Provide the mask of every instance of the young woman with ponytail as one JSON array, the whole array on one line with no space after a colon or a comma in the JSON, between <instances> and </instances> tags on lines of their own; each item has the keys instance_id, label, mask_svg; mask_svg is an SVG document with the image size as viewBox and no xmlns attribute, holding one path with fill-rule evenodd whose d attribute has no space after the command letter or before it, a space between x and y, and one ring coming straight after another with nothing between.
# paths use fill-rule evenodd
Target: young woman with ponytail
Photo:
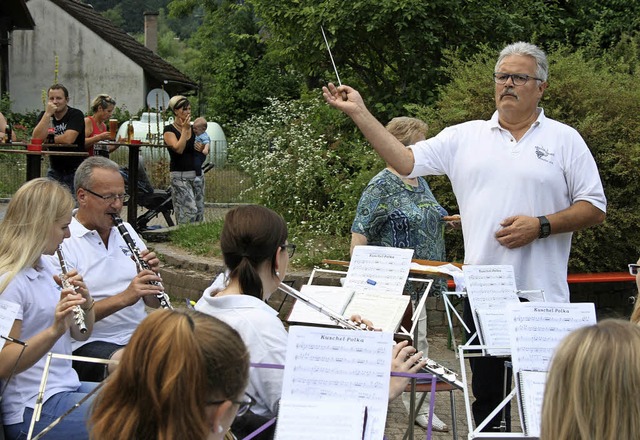
<instances>
[{"instance_id":1,"label":"young woman with ponytail","mask_svg":"<svg viewBox=\"0 0 640 440\"><path fill-rule=\"evenodd\" d=\"M266 303L272 293L276 291L285 274L295 247L287 242L287 227L282 217L270 209L256 205L247 205L235 208L227 213L220 239L223 258L228 271L226 284L210 293L205 293L196 305L196 309L225 321L239 332L249 351L252 363L285 364L287 333L275 310ZM254 414L268 418L276 416L282 388L282 370L266 368L251 368L247 392L256 399L256 404L252 410Z\"/></svg>"},{"instance_id":2,"label":"young woman with ponytail","mask_svg":"<svg viewBox=\"0 0 640 440\"><path fill-rule=\"evenodd\" d=\"M236 329L247 346L252 363L283 365L285 361L288 335L276 311L266 303L284 278L296 245L288 243L288 233L286 224L282 217L268 208L257 205L244 205L233 209L227 213L220 239L220 243L224 261L228 271L223 281L220 276L195 305L195 309L220 319ZM251 368L247 391L257 402L250 413L235 421L232 431L240 437L252 432L268 419L276 416L282 390L283 370L268 368ZM426 363L418 361L422 354L404 342L395 345L393 350L392 371L416 373ZM390 380L390 399L397 397L403 390L409 378L395 377ZM270 439L273 433L272 429L261 433L257 440ZM354 315L351 319L361 320Z\"/></svg>"},{"instance_id":3,"label":"young woman with ponytail","mask_svg":"<svg viewBox=\"0 0 640 440\"><path fill-rule=\"evenodd\" d=\"M170 440L174 439L213 440L232 439L229 428L236 415L246 412L253 402L244 392L248 377L249 357L244 344L236 331L222 321L198 312L163 309L151 313L137 328L124 352L119 368L112 375L95 401L90 422L91 438L95 440L125 439L152 440Z\"/></svg>"}]
</instances>

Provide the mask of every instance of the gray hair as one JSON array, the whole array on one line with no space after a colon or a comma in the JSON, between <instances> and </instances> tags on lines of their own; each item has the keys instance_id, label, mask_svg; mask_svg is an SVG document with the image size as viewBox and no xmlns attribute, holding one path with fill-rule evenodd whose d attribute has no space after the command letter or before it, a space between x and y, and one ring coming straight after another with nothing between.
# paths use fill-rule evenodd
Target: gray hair
<instances>
[{"instance_id":1,"label":"gray hair","mask_svg":"<svg viewBox=\"0 0 640 440\"><path fill-rule=\"evenodd\" d=\"M536 77L546 81L548 76L548 63L546 55L540 48L533 44L525 42L516 42L505 47L501 52L495 66L494 71L497 72L500 65L505 57L513 55L528 56L534 58L536 65Z\"/></svg>"},{"instance_id":2,"label":"gray hair","mask_svg":"<svg viewBox=\"0 0 640 440\"><path fill-rule=\"evenodd\" d=\"M99 156L91 156L83 161L75 172L74 181L74 189L82 188L89 189L94 168L97 168L109 170L113 170L119 173L119 165L115 162L105 157Z\"/></svg>"}]
</instances>

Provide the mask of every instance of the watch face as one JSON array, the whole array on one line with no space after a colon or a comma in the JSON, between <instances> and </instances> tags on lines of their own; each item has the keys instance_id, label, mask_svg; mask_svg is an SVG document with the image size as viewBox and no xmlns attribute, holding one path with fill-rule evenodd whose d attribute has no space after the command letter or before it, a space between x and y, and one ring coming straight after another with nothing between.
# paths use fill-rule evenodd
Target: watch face
<instances>
[{"instance_id":1,"label":"watch face","mask_svg":"<svg viewBox=\"0 0 640 440\"><path fill-rule=\"evenodd\" d=\"M540 222L540 229L539 238L545 238L549 236L551 231L550 224L547 218L543 216L539 217L538 218Z\"/></svg>"}]
</instances>

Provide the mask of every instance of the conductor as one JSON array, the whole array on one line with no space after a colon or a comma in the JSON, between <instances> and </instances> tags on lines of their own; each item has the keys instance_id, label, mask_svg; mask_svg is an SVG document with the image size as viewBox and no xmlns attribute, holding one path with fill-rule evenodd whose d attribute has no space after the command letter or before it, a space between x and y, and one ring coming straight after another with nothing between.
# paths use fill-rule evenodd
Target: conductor
<instances>
[{"instance_id":1,"label":"conductor","mask_svg":"<svg viewBox=\"0 0 640 440\"><path fill-rule=\"evenodd\" d=\"M466 264L500 264L513 265L518 289L544 289L547 301L569 302L569 291L566 279L572 232L601 223L605 218L606 200L596 164L585 142L575 129L547 117L538 104L547 87L548 63L545 53L532 43L518 42L507 46L501 51L494 70L496 111L490 120L471 121L446 128L434 137L406 148L368 111L359 93L347 85L323 87L323 95L328 104L346 113L355 123L382 158L401 174L411 177L446 174L450 179L460 210L464 240ZM504 366L503 360L494 358L475 358L471 363L473 378L472 388L476 400L473 405L474 420L479 425L501 401ZM486 431L499 428L499 415L487 425ZM465 321L473 327L469 305L465 302ZM511 416L507 407L507 430Z\"/></svg>"}]
</instances>

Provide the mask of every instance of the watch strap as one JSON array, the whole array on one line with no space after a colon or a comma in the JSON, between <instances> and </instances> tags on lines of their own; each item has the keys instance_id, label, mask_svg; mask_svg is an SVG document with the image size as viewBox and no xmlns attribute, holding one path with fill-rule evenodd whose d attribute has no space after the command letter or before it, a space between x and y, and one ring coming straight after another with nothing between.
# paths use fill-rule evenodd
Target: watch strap
<instances>
[{"instance_id":1,"label":"watch strap","mask_svg":"<svg viewBox=\"0 0 640 440\"><path fill-rule=\"evenodd\" d=\"M551 228L550 223L546 216L538 216L537 218L539 219L540 225L539 237L540 239L548 237L551 233Z\"/></svg>"}]
</instances>

